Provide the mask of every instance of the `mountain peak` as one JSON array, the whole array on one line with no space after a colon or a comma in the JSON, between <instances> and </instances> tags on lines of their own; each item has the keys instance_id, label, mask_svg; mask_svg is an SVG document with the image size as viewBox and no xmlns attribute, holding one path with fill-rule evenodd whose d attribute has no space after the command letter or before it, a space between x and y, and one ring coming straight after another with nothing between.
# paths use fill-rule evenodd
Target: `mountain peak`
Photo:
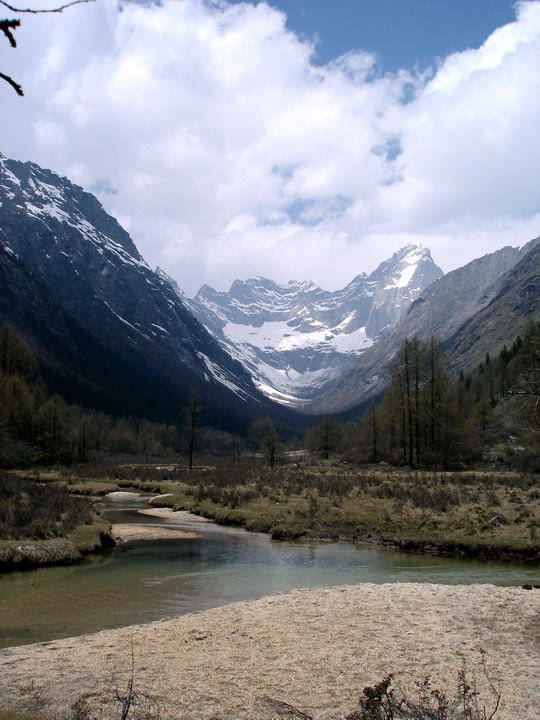
<instances>
[{"instance_id":1,"label":"mountain peak","mask_svg":"<svg viewBox=\"0 0 540 720\"><path fill-rule=\"evenodd\" d=\"M432 257L429 248L422 244L416 243L410 243L397 250L387 262L393 262L397 263L402 262L415 263L423 261L427 261L433 263Z\"/></svg>"},{"instance_id":2,"label":"mountain peak","mask_svg":"<svg viewBox=\"0 0 540 720\"><path fill-rule=\"evenodd\" d=\"M422 284L426 286L444 274L440 268L434 263L429 249L423 245L410 243L397 251L387 260L380 264L371 277L380 283L384 283L384 287L404 287L410 284L414 276L420 273L426 276Z\"/></svg>"},{"instance_id":3,"label":"mountain peak","mask_svg":"<svg viewBox=\"0 0 540 720\"><path fill-rule=\"evenodd\" d=\"M229 292L218 292L204 285L190 305L192 311L229 353L241 362L249 371L260 389L275 399L287 404L300 405L329 389L354 356L363 352L379 337L390 330L427 285L443 274L433 262L428 249L409 243L369 276L362 272L343 289L333 292L325 291L312 282L291 280L286 284L280 284L260 276L233 282Z\"/></svg>"},{"instance_id":4,"label":"mountain peak","mask_svg":"<svg viewBox=\"0 0 540 720\"><path fill-rule=\"evenodd\" d=\"M0 159L0 185L7 211L14 211L41 221L55 234L73 238L81 237L109 255L113 255L127 263L145 264L128 233L120 226L116 219L106 213L101 204L95 197L67 179L37 165L29 162L24 163L7 159L3 155Z\"/></svg>"}]
</instances>

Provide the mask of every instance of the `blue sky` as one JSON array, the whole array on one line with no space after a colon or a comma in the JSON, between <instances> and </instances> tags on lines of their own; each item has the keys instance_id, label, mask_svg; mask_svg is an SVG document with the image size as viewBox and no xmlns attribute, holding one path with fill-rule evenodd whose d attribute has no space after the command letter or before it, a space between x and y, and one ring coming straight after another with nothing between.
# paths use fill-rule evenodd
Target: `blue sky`
<instances>
[{"instance_id":1,"label":"blue sky","mask_svg":"<svg viewBox=\"0 0 540 720\"><path fill-rule=\"evenodd\" d=\"M16 50L0 45L2 70L22 84L26 95L21 100L8 85L0 86L0 122L3 154L17 159L34 161L91 190L128 231L151 266L160 265L190 295L204 283L227 290L233 280L260 274L279 282L308 279L331 291L344 286L358 273L369 272L407 243L420 243L430 247L434 259L445 272L505 245L522 245L540 234L540 2L503 0L276 0L272 4L221 0L162 0L158 3L101 0L73 7L58 15L23 16Z\"/></svg>"},{"instance_id":2,"label":"blue sky","mask_svg":"<svg viewBox=\"0 0 540 720\"><path fill-rule=\"evenodd\" d=\"M287 27L302 37L317 38L316 63L324 64L346 52L360 48L377 54L382 71L394 71L419 65L426 68L437 57L444 57L451 53L478 47L493 30L515 19L514 0L276 0L269 3L287 14ZM259 0L248 0L254 5Z\"/></svg>"}]
</instances>

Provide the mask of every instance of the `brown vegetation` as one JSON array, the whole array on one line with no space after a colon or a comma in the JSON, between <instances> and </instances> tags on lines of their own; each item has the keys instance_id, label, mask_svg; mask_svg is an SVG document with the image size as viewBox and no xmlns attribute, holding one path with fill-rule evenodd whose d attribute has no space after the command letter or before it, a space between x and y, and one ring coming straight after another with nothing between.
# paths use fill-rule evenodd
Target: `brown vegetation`
<instances>
[{"instance_id":1,"label":"brown vegetation","mask_svg":"<svg viewBox=\"0 0 540 720\"><path fill-rule=\"evenodd\" d=\"M101 480L115 483L115 488L130 488L167 495L153 499L153 506L186 510L224 524L240 526L249 530L270 533L276 539L315 538L336 540L340 538L393 545L410 550L534 561L540 559L540 489L538 475L491 469L455 472L414 470L381 465L362 468L338 461L311 461L305 458L301 466L297 463L273 469L253 461L230 463L190 472L178 466L158 469L147 466L125 466L112 469ZM83 477L77 479L76 488L84 487Z\"/></svg>"},{"instance_id":2,"label":"brown vegetation","mask_svg":"<svg viewBox=\"0 0 540 720\"><path fill-rule=\"evenodd\" d=\"M114 544L108 524L95 518L91 501L87 498L77 497L70 493L64 485L44 482L40 479L0 473L0 572L9 570L48 565L69 564L82 560L83 554L100 550Z\"/></svg>"}]
</instances>

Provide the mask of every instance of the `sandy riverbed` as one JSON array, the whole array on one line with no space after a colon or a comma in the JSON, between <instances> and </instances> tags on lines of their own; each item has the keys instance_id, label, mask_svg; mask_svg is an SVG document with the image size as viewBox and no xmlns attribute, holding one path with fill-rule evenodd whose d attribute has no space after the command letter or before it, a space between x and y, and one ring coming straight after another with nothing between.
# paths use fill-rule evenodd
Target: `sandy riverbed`
<instances>
[{"instance_id":1,"label":"sandy riverbed","mask_svg":"<svg viewBox=\"0 0 540 720\"><path fill-rule=\"evenodd\" d=\"M152 540L175 539L187 539L201 537L198 533L183 531L173 527L153 526L134 524L113 524L111 532L117 542L126 542L136 540Z\"/></svg>"},{"instance_id":2,"label":"sandy riverbed","mask_svg":"<svg viewBox=\"0 0 540 720\"><path fill-rule=\"evenodd\" d=\"M114 524L112 527L112 534L115 539L120 542L125 542L137 540L182 539L196 538L201 536L197 533L183 530L170 526L165 526L133 524ZM177 511L167 508L149 508L137 510L139 514L162 518L169 520L174 520L180 523L204 523L209 522L207 519L193 514L186 511ZM118 495L127 495L130 493L115 493Z\"/></svg>"},{"instance_id":3,"label":"sandy riverbed","mask_svg":"<svg viewBox=\"0 0 540 720\"><path fill-rule=\"evenodd\" d=\"M193 514L187 511L180 510L176 511L169 508L149 508L147 509L141 509L137 512L141 514L170 519L174 519L180 522L184 522L188 521L191 523L195 522L200 523L207 523L211 521L201 516Z\"/></svg>"},{"instance_id":4,"label":"sandy riverbed","mask_svg":"<svg viewBox=\"0 0 540 720\"><path fill-rule=\"evenodd\" d=\"M445 688L454 689L462 663L477 673L479 690L489 701L489 693L479 665L480 649L485 650L490 674L503 699L495 720L539 720L540 710L540 592L486 585L452 586L409 584L365 585L292 591L261 599L138 626L35 645L7 649L0 652L0 708L42 713L62 720L70 716L68 708L78 697L85 697L93 707L106 707L102 717L119 717L118 702L113 699L117 688L122 695L129 680L133 647L135 691L147 695L150 699L139 698L163 720L262 720L302 717L291 710L290 705L316 720L340 719L354 708L362 688L393 671L400 686L407 687L428 674Z\"/></svg>"}]
</instances>

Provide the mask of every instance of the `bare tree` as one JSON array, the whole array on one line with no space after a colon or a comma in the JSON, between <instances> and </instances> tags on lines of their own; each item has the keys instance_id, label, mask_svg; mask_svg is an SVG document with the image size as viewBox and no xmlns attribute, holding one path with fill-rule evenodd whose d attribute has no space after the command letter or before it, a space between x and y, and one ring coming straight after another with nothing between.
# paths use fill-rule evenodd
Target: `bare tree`
<instances>
[{"instance_id":1,"label":"bare tree","mask_svg":"<svg viewBox=\"0 0 540 720\"><path fill-rule=\"evenodd\" d=\"M273 468L281 453L281 439L273 424L272 419L268 416L264 416L258 418L251 423L249 430L250 435L259 445L259 449L267 459L271 468Z\"/></svg>"},{"instance_id":2,"label":"bare tree","mask_svg":"<svg viewBox=\"0 0 540 720\"><path fill-rule=\"evenodd\" d=\"M20 8L15 7L2 0L0 0L0 5L15 13L39 14L50 13L60 13L65 9L74 5L96 1L94 0L75 0L58 7L46 9ZM9 42L12 48L17 48L17 43L15 37L14 32L21 24L19 19L14 18L0 20L0 30L5 36ZM22 87L14 79L7 75L0 72L0 78L9 84L16 92L20 96L24 95Z\"/></svg>"},{"instance_id":3,"label":"bare tree","mask_svg":"<svg viewBox=\"0 0 540 720\"><path fill-rule=\"evenodd\" d=\"M198 403L198 396L196 391L192 391L189 396L187 404L185 408L185 413L189 442L189 470L193 470L193 462L195 449L196 433L198 422L198 416L203 407L203 406Z\"/></svg>"}]
</instances>

